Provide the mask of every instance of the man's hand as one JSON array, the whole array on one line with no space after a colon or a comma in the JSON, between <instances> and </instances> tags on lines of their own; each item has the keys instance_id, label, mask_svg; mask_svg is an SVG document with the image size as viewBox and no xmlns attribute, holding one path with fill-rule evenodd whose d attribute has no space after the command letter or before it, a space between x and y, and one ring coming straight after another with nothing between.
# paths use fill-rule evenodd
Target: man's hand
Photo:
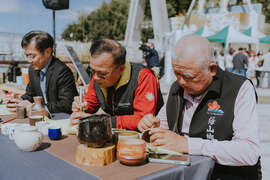
<instances>
[{"instance_id":1,"label":"man's hand","mask_svg":"<svg viewBox=\"0 0 270 180\"><path fill-rule=\"evenodd\" d=\"M79 123L78 122L79 119L90 115L90 114L83 112L73 112L70 117L70 121L71 125L75 125Z\"/></svg>"},{"instance_id":2,"label":"man's hand","mask_svg":"<svg viewBox=\"0 0 270 180\"><path fill-rule=\"evenodd\" d=\"M147 129L150 128L155 127L159 127L160 125L160 119L156 117L155 118L152 114L148 114L146 115L142 118L138 124L138 130L142 132Z\"/></svg>"},{"instance_id":3,"label":"man's hand","mask_svg":"<svg viewBox=\"0 0 270 180\"><path fill-rule=\"evenodd\" d=\"M80 100L79 96L75 96L74 99L73 103L72 104L72 111L75 112L83 111L87 109L87 103L83 98L83 102L81 103L80 104Z\"/></svg>"},{"instance_id":4,"label":"man's hand","mask_svg":"<svg viewBox=\"0 0 270 180\"><path fill-rule=\"evenodd\" d=\"M152 128L149 133L151 135L150 138L150 143L155 146L159 146L159 147L177 152L184 153L188 153L188 141L186 137L178 135L172 131L166 129L160 128Z\"/></svg>"}]
</instances>

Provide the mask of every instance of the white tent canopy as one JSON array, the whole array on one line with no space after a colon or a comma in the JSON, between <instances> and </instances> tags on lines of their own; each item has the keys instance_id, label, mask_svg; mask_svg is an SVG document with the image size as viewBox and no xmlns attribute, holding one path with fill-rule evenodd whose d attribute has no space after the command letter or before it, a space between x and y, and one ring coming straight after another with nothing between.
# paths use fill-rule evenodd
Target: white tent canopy
<instances>
[{"instance_id":1,"label":"white tent canopy","mask_svg":"<svg viewBox=\"0 0 270 180\"><path fill-rule=\"evenodd\" d=\"M208 40L214 42L221 42L225 43L225 49L227 49L229 44L232 43L238 43L255 44L257 48L259 44L259 42L257 38L255 38L251 37L244 34L234 29L233 26L229 25L225 27L217 33L215 35L207 37Z\"/></svg>"},{"instance_id":2,"label":"white tent canopy","mask_svg":"<svg viewBox=\"0 0 270 180\"><path fill-rule=\"evenodd\" d=\"M245 43L254 44L258 44L258 39L253 37L250 37L236 30L231 26L230 25L228 34L227 38L227 42L230 43Z\"/></svg>"},{"instance_id":3,"label":"white tent canopy","mask_svg":"<svg viewBox=\"0 0 270 180\"><path fill-rule=\"evenodd\" d=\"M260 31L257 27L251 26L253 27L248 28L244 33L246 35L256 38L262 38L266 36L265 34Z\"/></svg>"},{"instance_id":4,"label":"white tent canopy","mask_svg":"<svg viewBox=\"0 0 270 180\"><path fill-rule=\"evenodd\" d=\"M248 36L236 30L231 26L230 26L225 48L226 50L228 47L229 43L238 43L255 44L256 46L256 51L260 50L259 49L259 40L257 38L251 37Z\"/></svg>"},{"instance_id":5,"label":"white tent canopy","mask_svg":"<svg viewBox=\"0 0 270 180\"><path fill-rule=\"evenodd\" d=\"M215 34L214 30L213 32L206 24L204 25L196 32L194 33L199 35L201 36L204 37L210 36Z\"/></svg>"},{"instance_id":6,"label":"white tent canopy","mask_svg":"<svg viewBox=\"0 0 270 180\"><path fill-rule=\"evenodd\" d=\"M259 29L253 28L251 32L251 37L257 38L261 38L266 36L266 35L258 30ZM253 29L254 29L254 30L253 31Z\"/></svg>"}]
</instances>

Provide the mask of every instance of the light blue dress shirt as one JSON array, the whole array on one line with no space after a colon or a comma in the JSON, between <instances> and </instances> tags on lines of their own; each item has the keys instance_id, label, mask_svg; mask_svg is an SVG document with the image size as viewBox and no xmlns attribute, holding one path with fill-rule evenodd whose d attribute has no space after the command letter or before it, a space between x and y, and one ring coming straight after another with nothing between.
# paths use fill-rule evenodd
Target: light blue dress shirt
<instances>
[{"instance_id":1,"label":"light blue dress shirt","mask_svg":"<svg viewBox=\"0 0 270 180\"><path fill-rule=\"evenodd\" d=\"M40 71L40 85L44 99L44 103L47 104L46 89L46 73L50 64L52 60L52 55L48 62Z\"/></svg>"}]
</instances>

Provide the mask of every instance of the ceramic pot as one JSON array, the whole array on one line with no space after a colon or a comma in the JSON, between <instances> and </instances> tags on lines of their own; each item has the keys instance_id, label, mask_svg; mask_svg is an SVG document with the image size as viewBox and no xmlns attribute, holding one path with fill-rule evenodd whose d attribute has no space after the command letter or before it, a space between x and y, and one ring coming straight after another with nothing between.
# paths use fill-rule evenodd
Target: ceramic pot
<instances>
[{"instance_id":1,"label":"ceramic pot","mask_svg":"<svg viewBox=\"0 0 270 180\"><path fill-rule=\"evenodd\" d=\"M103 147L106 143L108 140L112 138L112 131L111 116L107 114L100 114L96 115L91 115L87 117L79 119L79 125L78 136L80 143L85 144L91 147Z\"/></svg>"},{"instance_id":2,"label":"ceramic pot","mask_svg":"<svg viewBox=\"0 0 270 180\"><path fill-rule=\"evenodd\" d=\"M128 139L139 139L139 135L140 136L138 132L134 131L124 130L113 130L112 133L112 143L116 145L117 145L117 144L119 140Z\"/></svg>"},{"instance_id":3,"label":"ceramic pot","mask_svg":"<svg viewBox=\"0 0 270 180\"><path fill-rule=\"evenodd\" d=\"M25 107L21 105L17 105L16 108L16 118L19 119L24 119L26 116L26 108Z\"/></svg>"},{"instance_id":4,"label":"ceramic pot","mask_svg":"<svg viewBox=\"0 0 270 180\"><path fill-rule=\"evenodd\" d=\"M29 125L34 126L36 125L36 122L41 122L43 120L43 116L41 115L33 115L29 116Z\"/></svg>"},{"instance_id":5,"label":"ceramic pot","mask_svg":"<svg viewBox=\"0 0 270 180\"><path fill-rule=\"evenodd\" d=\"M145 142L150 143L150 135L151 137L150 132L151 129L146 129L146 130L142 132L141 139L143 139Z\"/></svg>"},{"instance_id":6,"label":"ceramic pot","mask_svg":"<svg viewBox=\"0 0 270 180\"><path fill-rule=\"evenodd\" d=\"M33 96L34 102L34 103L31 108L30 112L30 116L48 116L48 113L43 104L43 100L42 96L35 96L34 98Z\"/></svg>"},{"instance_id":7,"label":"ceramic pot","mask_svg":"<svg viewBox=\"0 0 270 180\"><path fill-rule=\"evenodd\" d=\"M32 126L27 126L29 127L24 127L16 128L15 130L14 137L14 141L16 145L20 150L25 151L33 151L37 149L40 145L42 141L42 135L38 130L37 128Z\"/></svg>"},{"instance_id":8,"label":"ceramic pot","mask_svg":"<svg viewBox=\"0 0 270 180\"><path fill-rule=\"evenodd\" d=\"M138 139L139 137L139 133L135 131L119 131L121 132L116 132L118 136L118 140L129 139Z\"/></svg>"},{"instance_id":9,"label":"ceramic pot","mask_svg":"<svg viewBox=\"0 0 270 180\"><path fill-rule=\"evenodd\" d=\"M125 139L118 141L117 148L117 157L119 161L123 164L130 165L137 165L141 164L145 161L146 157L146 146L144 141L140 139Z\"/></svg>"}]
</instances>

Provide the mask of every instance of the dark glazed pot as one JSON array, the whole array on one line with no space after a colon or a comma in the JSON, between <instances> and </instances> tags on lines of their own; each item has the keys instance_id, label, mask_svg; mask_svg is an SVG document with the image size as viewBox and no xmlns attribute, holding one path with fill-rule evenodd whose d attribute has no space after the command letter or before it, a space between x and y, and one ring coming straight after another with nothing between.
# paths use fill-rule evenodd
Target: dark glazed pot
<instances>
[{"instance_id":1,"label":"dark glazed pot","mask_svg":"<svg viewBox=\"0 0 270 180\"><path fill-rule=\"evenodd\" d=\"M100 114L98 115L91 115L84 118L79 119L79 126L78 137L80 141L82 144L86 144L91 147L103 147L106 143L108 140L112 138L112 131L111 116L107 114Z\"/></svg>"}]
</instances>

